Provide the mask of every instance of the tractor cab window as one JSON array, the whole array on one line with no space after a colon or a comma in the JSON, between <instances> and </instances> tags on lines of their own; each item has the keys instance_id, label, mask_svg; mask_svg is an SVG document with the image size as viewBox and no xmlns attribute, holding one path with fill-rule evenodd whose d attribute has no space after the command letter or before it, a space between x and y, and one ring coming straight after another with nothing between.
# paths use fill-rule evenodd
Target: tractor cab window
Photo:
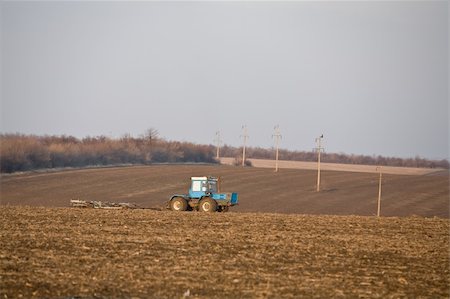
<instances>
[{"instance_id":1,"label":"tractor cab window","mask_svg":"<svg viewBox=\"0 0 450 299\"><path fill-rule=\"evenodd\" d=\"M202 181L201 184L202 188L201 186L201 191L206 192L207 190L207 185L206 181Z\"/></svg>"},{"instance_id":2,"label":"tractor cab window","mask_svg":"<svg viewBox=\"0 0 450 299\"><path fill-rule=\"evenodd\" d=\"M192 181L192 191L196 192L201 191L201 181Z\"/></svg>"},{"instance_id":3,"label":"tractor cab window","mask_svg":"<svg viewBox=\"0 0 450 299\"><path fill-rule=\"evenodd\" d=\"M208 182L209 184L209 188L208 188L210 192L216 193L217 191L217 182L215 181L210 181Z\"/></svg>"}]
</instances>

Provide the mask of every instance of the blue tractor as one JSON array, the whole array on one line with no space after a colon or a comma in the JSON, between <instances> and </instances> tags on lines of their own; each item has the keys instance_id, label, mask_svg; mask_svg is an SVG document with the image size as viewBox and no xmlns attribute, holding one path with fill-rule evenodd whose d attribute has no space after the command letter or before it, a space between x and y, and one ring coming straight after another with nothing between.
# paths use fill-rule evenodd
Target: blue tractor
<instances>
[{"instance_id":1,"label":"blue tractor","mask_svg":"<svg viewBox=\"0 0 450 299\"><path fill-rule=\"evenodd\" d=\"M174 211L178 211L197 210L203 212L227 212L230 207L238 204L238 193L219 193L219 182L218 178L212 177L191 177L191 186L188 194L176 194L171 197L168 203L168 208Z\"/></svg>"}]
</instances>

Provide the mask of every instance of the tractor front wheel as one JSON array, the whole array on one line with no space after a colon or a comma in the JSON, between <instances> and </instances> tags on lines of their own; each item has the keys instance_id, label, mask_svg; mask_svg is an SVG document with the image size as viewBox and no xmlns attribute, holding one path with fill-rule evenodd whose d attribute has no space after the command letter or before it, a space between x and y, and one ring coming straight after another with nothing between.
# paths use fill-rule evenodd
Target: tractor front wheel
<instances>
[{"instance_id":1,"label":"tractor front wheel","mask_svg":"<svg viewBox=\"0 0 450 299\"><path fill-rule=\"evenodd\" d=\"M174 198L173 198L170 203L170 207L172 211L186 211L188 206L187 202L184 198L178 197Z\"/></svg>"},{"instance_id":2,"label":"tractor front wheel","mask_svg":"<svg viewBox=\"0 0 450 299\"><path fill-rule=\"evenodd\" d=\"M215 212L217 209L217 204L213 199L209 198L205 198L201 200L199 204L199 211L204 212Z\"/></svg>"}]
</instances>

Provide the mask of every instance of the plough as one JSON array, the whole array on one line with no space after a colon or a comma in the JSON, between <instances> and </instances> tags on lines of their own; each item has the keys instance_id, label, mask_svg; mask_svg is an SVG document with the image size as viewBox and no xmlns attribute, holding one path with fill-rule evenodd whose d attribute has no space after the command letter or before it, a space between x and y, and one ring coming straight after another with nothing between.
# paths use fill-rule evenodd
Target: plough
<instances>
[{"instance_id":1,"label":"plough","mask_svg":"<svg viewBox=\"0 0 450 299\"><path fill-rule=\"evenodd\" d=\"M107 209L143 209L143 208L135 204L131 203L116 203L101 201L89 201L77 199L71 199L70 203L72 207L85 208Z\"/></svg>"}]
</instances>

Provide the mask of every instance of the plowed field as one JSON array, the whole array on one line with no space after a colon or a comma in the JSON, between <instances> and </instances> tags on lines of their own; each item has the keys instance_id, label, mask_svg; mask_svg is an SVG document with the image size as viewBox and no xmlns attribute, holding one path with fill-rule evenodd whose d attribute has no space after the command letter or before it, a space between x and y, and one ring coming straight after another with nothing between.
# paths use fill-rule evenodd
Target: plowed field
<instances>
[{"instance_id":1,"label":"plowed field","mask_svg":"<svg viewBox=\"0 0 450 299\"><path fill-rule=\"evenodd\" d=\"M331 298L446 298L450 297L449 248L449 220L440 218L406 217L402 218L346 216L324 216L248 213L181 213L144 210L109 210L0 206L0 298L7 298Z\"/></svg>"},{"instance_id":2,"label":"plowed field","mask_svg":"<svg viewBox=\"0 0 450 299\"><path fill-rule=\"evenodd\" d=\"M349 297L376 298L421 297L446 298L450 297L449 250L449 200L449 172L442 172L425 175L385 175L383 181L382 216L411 216L375 218L378 190L378 175L371 173L324 171L322 175L322 192L315 192L316 172L311 170L284 169L275 174L271 169L222 166L156 166L69 170L58 172L6 175L1 177L0 234L0 298L278 298L301 297L308 298ZM181 213L147 210L103 210L67 208L72 198L118 202L131 202L146 207L162 207L170 194L187 192L190 176L220 175L223 191L239 192L240 204L229 213L204 214L199 212ZM360 216L328 216L319 214Z\"/></svg>"},{"instance_id":3,"label":"plowed field","mask_svg":"<svg viewBox=\"0 0 450 299\"><path fill-rule=\"evenodd\" d=\"M286 213L370 216L377 213L378 173L366 173L331 171L322 171L322 192L316 192L317 173L313 170L282 169L276 174L272 169L251 167L245 168L226 166L160 165L152 166L88 169L43 173L31 173L1 176L1 204L58 207L68 207L70 199L96 200L118 202L131 202L146 207L162 207L172 194L188 192L189 184L189 176L221 176L221 190L239 192L240 205L231 209L237 212L273 212ZM428 217L449 217L449 171L423 175L402 175L384 174L383 181L381 216L409 216L416 215Z\"/></svg>"}]
</instances>

